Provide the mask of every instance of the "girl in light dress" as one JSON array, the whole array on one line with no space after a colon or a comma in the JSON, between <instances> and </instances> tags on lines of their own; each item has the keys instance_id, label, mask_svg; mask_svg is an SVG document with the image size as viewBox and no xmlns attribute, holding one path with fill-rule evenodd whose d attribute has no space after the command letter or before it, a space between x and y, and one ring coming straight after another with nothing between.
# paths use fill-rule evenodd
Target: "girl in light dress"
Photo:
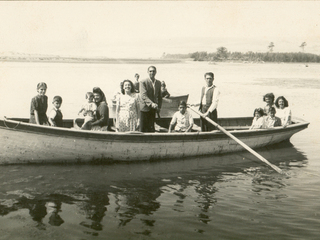
<instances>
[{"instance_id":1,"label":"girl in light dress","mask_svg":"<svg viewBox=\"0 0 320 240\"><path fill-rule=\"evenodd\" d=\"M139 106L138 96L139 95L135 94L135 89L133 83L129 80L124 80L122 90L121 89L122 94L119 95L117 100L116 111L116 128L117 132L124 132L135 131L138 129L139 125L139 111L140 113Z\"/></svg>"},{"instance_id":2,"label":"girl in light dress","mask_svg":"<svg viewBox=\"0 0 320 240\"><path fill-rule=\"evenodd\" d=\"M263 114L264 116L264 110L261 108L256 108L254 111L253 117L254 116L251 127L250 126L249 130L256 129L262 129L264 125L264 119Z\"/></svg>"},{"instance_id":3,"label":"girl in light dress","mask_svg":"<svg viewBox=\"0 0 320 240\"><path fill-rule=\"evenodd\" d=\"M281 96L280 96L276 99L275 104L275 105L277 108L276 116L280 118L281 120L281 124L284 128L285 127L291 124L291 110L288 106L288 102L285 97Z\"/></svg>"}]
</instances>

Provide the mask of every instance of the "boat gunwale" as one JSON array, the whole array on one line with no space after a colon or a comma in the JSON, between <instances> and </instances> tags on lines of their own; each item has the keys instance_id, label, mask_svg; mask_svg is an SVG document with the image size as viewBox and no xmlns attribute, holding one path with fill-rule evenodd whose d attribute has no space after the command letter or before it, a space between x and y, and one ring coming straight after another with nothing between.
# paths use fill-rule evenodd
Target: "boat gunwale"
<instances>
[{"instance_id":1,"label":"boat gunwale","mask_svg":"<svg viewBox=\"0 0 320 240\"><path fill-rule=\"evenodd\" d=\"M184 141L206 141L216 139L215 140L229 138L222 132L217 130L210 132L199 132L177 133L166 133L168 132L153 133L131 132L123 133L107 131L97 131L83 130L37 125L20 121L13 120L5 118L6 119L0 119L0 129L4 129L9 130L42 135L48 135L62 137L70 137L82 139L99 140L126 141L144 142L147 141L177 141L175 140ZM250 138L251 137L256 137L260 135L272 135L276 133L286 132L290 130L298 129L301 130L308 127L310 123L301 119L296 118L293 120L298 120L299 122L288 126L285 128L281 127L277 127L270 129L260 129L248 130L250 129L232 130L228 132L239 138L244 137ZM16 124L16 127L11 128L6 126L6 122L12 124ZM227 119L242 119L240 118L224 118ZM235 128L238 126L226 126ZM1 121L4 123L2 127ZM243 117L245 120L247 117Z\"/></svg>"}]
</instances>

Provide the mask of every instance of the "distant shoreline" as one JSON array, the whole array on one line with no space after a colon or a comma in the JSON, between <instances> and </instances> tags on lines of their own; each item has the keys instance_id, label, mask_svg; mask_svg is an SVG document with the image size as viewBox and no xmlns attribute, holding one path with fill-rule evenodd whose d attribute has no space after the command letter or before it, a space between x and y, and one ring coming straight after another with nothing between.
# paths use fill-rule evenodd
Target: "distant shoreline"
<instances>
[{"instance_id":1,"label":"distant shoreline","mask_svg":"<svg viewBox=\"0 0 320 240\"><path fill-rule=\"evenodd\" d=\"M150 63L163 64L167 64L184 62L183 60L177 59L106 59L84 58L52 58L48 57L44 58L36 58L6 57L0 57L0 61L3 62L33 62L54 63L83 63L104 64L145 64Z\"/></svg>"},{"instance_id":2,"label":"distant shoreline","mask_svg":"<svg viewBox=\"0 0 320 240\"><path fill-rule=\"evenodd\" d=\"M3 59L2 60L0 56L0 63L6 62L37 63L64 63L69 64L67 63L86 64L166 64L185 63L190 61L193 62L200 62L196 61L187 59L158 59L118 59L96 60L74 60L56 59L46 60L34 59L30 60L24 59ZM224 61L213 62L209 61L199 61L206 63L210 65L216 65L225 63L234 64L300 64L304 65L308 68L308 64L315 64L318 62L269 62L257 61L259 62L253 61L240 61L242 60L235 61L228 60Z\"/></svg>"}]
</instances>

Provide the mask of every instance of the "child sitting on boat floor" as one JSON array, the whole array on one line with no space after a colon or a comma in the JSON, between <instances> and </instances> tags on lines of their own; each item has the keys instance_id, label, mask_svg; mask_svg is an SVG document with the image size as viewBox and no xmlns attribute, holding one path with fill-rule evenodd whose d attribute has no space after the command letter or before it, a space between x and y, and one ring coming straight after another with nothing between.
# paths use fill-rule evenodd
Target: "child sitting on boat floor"
<instances>
[{"instance_id":1,"label":"child sitting on boat floor","mask_svg":"<svg viewBox=\"0 0 320 240\"><path fill-rule=\"evenodd\" d=\"M86 94L86 98L87 102L83 105L82 106L78 114L79 115L83 114L82 115L84 118L84 122L82 126L81 127L82 130L88 130L90 129L88 125L90 123L88 122L93 122L95 119L97 108L97 107L93 100L94 100L94 94L91 92L87 92Z\"/></svg>"},{"instance_id":2,"label":"child sitting on boat floor","mask_svg":"<svg viewBox=\"0 0 320 240\"><path fill-rule=\"evenodd\" d=\"M30 118L29 122L34 124L43 125L49 125L48 120L46 113L48 105L47 103L48 99L49 98L45 95L47 88L47 84L43 82L41 82L37 84L37 89L38 95L32 98L31 102L30 111Z\"/></svg>"},{"instance_id":3,"label":"child sitting on boat floor","mask_svg":"<svg viewBox=\"0 0 320 240\"><path fill-rule=\"evenodd\" d=\"M270 107L268 116L265 117L264 122L264 128L271 128L281 126L281 120L280 118L275 116L276 112L276 111L274 107Z\"/></svg>"},{"instance_id":4,"label":"child sitting on boat floor","mask_svg":"<svg viewBox=\"0 0 320 240\"><path fill-rule=\"evenodd\" d=\"M187 106L185 101L180 101L178 109L180 110L175 113L174 114L170 123L169 130L169 134L174 126L174 132L182 132L180 133L186 132L190 132L192 129L194 123L193 120L192 114L190 113L186 110Z\"/></svg>"},{"instance_id":5,"label":"child sitting on boat floor","mask_svg":"<svg viewBox=\"0 0 320 240\"><path fill-rule=\"evenodd\" d=\"M48 120L49 120L50 125L54 127L63 127L63 116L60 109L62 102L62 98L59 96L55 96L52 103L53 105L53 109L50 111Z\"/></svg>"},{"instance_id":6,"label":"child sitting on boat floor","mask_svg":"<svg viewBox=\"0 0 320 240\"><path fill-rule=\"evenodd\" d=\"M256 108L254 111L253 117L254 116L251 127L250 126L249 130L256 129L262 129L264 125L264 116L263 118L264 112L262 108Z\"/></svg>"}]
</instances>

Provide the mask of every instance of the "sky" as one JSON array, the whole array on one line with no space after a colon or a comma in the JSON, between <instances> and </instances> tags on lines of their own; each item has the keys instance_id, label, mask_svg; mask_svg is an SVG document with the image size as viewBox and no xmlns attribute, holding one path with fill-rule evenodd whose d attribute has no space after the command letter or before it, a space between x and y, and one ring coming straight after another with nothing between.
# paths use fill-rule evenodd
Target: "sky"
<instances>
[{"instance_id":1,"label":"sky","mask_svg":"<svg viewBox=\"0 0 320 240\"><path fill-rule=\"evenodd\" d=\"M306 42L305 52L320 54L320 1L314 1L65 1L61 2L49 1L20 1L16 2L0 1L0 53L15 52L29 54L48 54L64 56L106 57L115 58L158 58L164 53L189 53L197 51L215 52L218 47L226 47L229 51L252 52L267 52L270 41L274 43L274 52L296 52L301 51L300 44Z\"/></svg>"}]
</instances>

